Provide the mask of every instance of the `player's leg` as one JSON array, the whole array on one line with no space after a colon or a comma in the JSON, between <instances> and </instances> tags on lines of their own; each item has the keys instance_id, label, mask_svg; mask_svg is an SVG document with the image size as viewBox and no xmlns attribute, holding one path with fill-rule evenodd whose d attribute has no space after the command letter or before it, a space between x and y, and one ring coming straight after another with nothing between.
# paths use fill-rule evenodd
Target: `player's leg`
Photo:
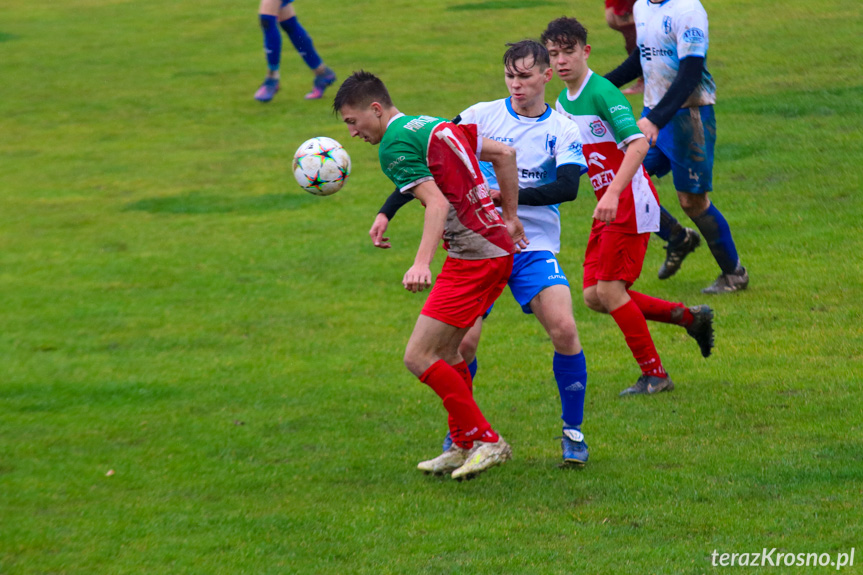
<instances>
[{"instance_id":1,"label":"player's leg","mask_svg":"<svg viewBox=\"0 0 863 575\"><path fill-rule=\"evenodd\" d=\"M259 19L264 41L264 50L266 55L268 70L267 76L255 94L255 99L262 102L270 102L279 90L279 72L282 41L280 32L278 28L278 17L281 0L261 0L259 8Z\"/></svg>"},{"instance_id":2,"label":"player's leg","mask_svg":"<svg viewBox=\"0 0 863 575\"><path fill-rule=\"evenodd\" d=\"M315 74L312 91L305 95L306 99L320 99L323 95L325 89L336 81L336 74L323 61L316 50L311 37L300 23L296 15L293 5L293 0L282 0L282 7L279 14L279 24L284 29L293 45L306 64Z\"/></svg>"},{"instance_id":3,"label":"player's leg","mask_svg":"<svg viewBox=\"0 0 863 575\"><path fill-rule=\"evenodd\" d=\"M701 238L695 230L683 227L679 222L664 206L660 206L660 229L656 234L665 241L666 257L658 271L658 279L666 279L671 277L679 270L684 258L699 246ZM658 146L654 146L649 149L643 164L650 177L660 178L671 171L671 163L665 152Z\"/></svg>"},{"instance_id":4,"label":"player's leg","mask_svg":"<svg viewBox=\"0 0 863 575\"><path fill-rule=\"evenodd\" d=\"M487 314L478 318L474 324L463 337L459 345L458 350L466 365L467 373L464 373L464 369L458 369L462 365L454 366L466 382L472 394L473 391L473 380L475 377L478 365L476 357L477 350L481 336L483 322ZM453 426L453 422L449 420L448 425L447 432L442 443L442 452L447 452L453 444L451 432L448 430Z\"/></svg>"},{"instance_id":5,"label":"player's leg","mask_svg":"<svg viewBox=\"0 0 863 575\"><path fill-rule=\"evenodd\" d=\"M709 294L727 293L744 289L748 286L749 279L745 269L741 264L728 222L708 197L708 192L712 190L712 173L716 128L712 105L699 108L684 109L677 113L669 124L672 129L673 147L672 167L675 186L681 206L704 237L721 271L720 275L712 285L702 291Z\"/></svg>"},{"instance_id":6,"label":"player's leg","mask_svg":"<svg viewBox=\"0 0 863 575\"><path fill-rule=\"evenodd\" d=\"M637 34L632 11L634 0L606 0L606 7L605 11L606 21L609 27L619 32L623 35L626 53L628 55L637 47ZM632 87L622 90L623 94L632 94L643 93L644 87L643 78L639 78Z\"/></svg>"}]
</instances>

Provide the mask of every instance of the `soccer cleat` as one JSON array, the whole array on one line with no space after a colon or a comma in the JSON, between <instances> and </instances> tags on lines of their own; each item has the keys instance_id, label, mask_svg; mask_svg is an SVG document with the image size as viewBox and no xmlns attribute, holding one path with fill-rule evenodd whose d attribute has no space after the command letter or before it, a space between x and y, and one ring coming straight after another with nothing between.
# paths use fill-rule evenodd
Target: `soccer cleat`
<instances>
[{"instance_id":1,"label":"soccer cleat","mask_svg":"<svg viewBox=\"0 0 863 575\"><path fill-rule=\"evenodd\" d=\"M476 441L472 450L471 449L464 464L459 467L452 472L452 478L460 481L464 479L471 479L490 468L503 463L511 458L511 448L507 442L500 436L497 442L491 443Z\"/></svg>"},{"instance_id":2,"label":"soccer cleat","mask_svg":"<svg viewBox=\"0 0 863 575\"><path fill-rule=\"evenodd\" d=\"M265 103L271 101L279 90L280 86L279 78L271 78L267 77L263 83L255 93L254 98L259 101Z\"/></svg>"},{"instance_id":3,"label":"soccer cleat","mask_svg":"<svg viewBox=\"0 0 863 575\"><path fill-rule=\"evenodd\" d=\"M453 444L453 442L450 431L449 433L448 431L443 441L442 447L442 451L444 452L448 451Z\"/></svg>"},{"instance_id":4,"label":"soccer cleat","mask_svg":"<svg viewBox=\"0 0 863 575\"><path fill-rule=\"evenodd\" d=\"M713 322L714 314L712 309L706 305L691 306L689 310L694 319L690 325L685 328L687 332L699 345L702 356L706 358L711 355L711 352L714 345L714 335Z\"/></svg>"},{"instance_id":5,"label":"soccer cleat","mask_svg":"<svg viewBox=\"0 0 863 575\"><path fill-rule=\"evenodd\" d=\"M449 473L461 467L467 460L471 450L462 448L453 443L448 450L433 459L421 462L417 465L417 469L427 474L431 474L440 475L445 473Z\"/></svg>"},{"instance_id":6,"label":"soccer cleat","mask_svg":"<svg viewBox=\"0 0 863 575\"><path fill-rule=\"evenodd\" d=\"M305 95L305 99L310 100L322 99L325 90L336 81L336 74L332 69L328 68L322 75L316 75L313 84L313 89Z\"/></svg>"},{"instance_id":7,"label":"soccer cleat","mask_svg":"<svg viewBox=\"0 0 863 575\"><path fill-rule=\"evenodd\" d=\"M634 385L620 392L619 396L625 396L641 394L648 395L658 393L664 391L672 391L675 386L669 377L662 378L656 376L642 375Z\"/></svg>"},{"instance_id":8,"label":"soccer cleat","mask_svg":"<svg viewBox=\"0 0 863 575\"><path fill-rule=\"evenodd\" d=\"M749 277L746 269L742 267L738 267L734 274L720 274L713 284L701 290L702 293L715 295L734 292L743 290L748 287Z\"/></svg>"},{"instance_id":9,"label":"soccer cleat","mask_svg":"<svg viewBox=\"0 0 863 575\"><path fill-rule=\"evenodd\" d=\"M697 248L701 242L701 237L695 229L685 228L685 237L680 241L673 244L669 243L665 247L667 253L666 258L658 272L658 279L666 279L671 277L680 269L682 262L686 256Z\"/></svg>"},{"instance_id":10,"label":"soccer cleat","mask_svg":"<svg viewBox=\"0 0 863 575\"><path fill-rule=\"evenodd\" d=\"M580 430L572 427L564 427L561 442L564 464L573 464L578 466L582 466L586 464L588 460L588 447Z\"/></svg>"}]
</instances>

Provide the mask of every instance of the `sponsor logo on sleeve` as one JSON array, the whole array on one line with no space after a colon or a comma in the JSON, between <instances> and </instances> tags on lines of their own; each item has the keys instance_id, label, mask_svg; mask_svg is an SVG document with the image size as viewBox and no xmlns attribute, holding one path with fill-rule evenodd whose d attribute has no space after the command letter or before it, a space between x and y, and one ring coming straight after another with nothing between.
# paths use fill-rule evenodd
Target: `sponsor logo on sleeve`
<instances>
[{"instance_id":1,"label":"sponsor logo on sleeve","mask_svg":"<svg viewBox=\"0 0 863 575\"><path fill-rule=\"evenodd\" d=\"M699 44L704 43L705 39L704 32L698 28L690 28L684 32L683 36L683 40L688 43L693 44Z\"/></svg>"}]
</instances>

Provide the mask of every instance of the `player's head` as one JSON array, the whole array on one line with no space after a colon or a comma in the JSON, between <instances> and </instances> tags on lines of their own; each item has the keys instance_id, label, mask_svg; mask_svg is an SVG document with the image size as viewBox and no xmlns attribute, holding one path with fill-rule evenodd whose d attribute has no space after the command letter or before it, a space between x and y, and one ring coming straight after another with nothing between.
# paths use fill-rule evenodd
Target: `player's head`
<instances>
[{"instance_id":1,"label":"player's head","mask_svg":"<svg viewBox=\"0 0 863 575\"><path fill-rule=\"evenodd\" d=\"M591 48L587 41L587 29L574 18L561 17L550 22L541 36L541 40L548 51L551 65L555 72L569 87L582 81L588 69L587 61Z\"/></svg>"},{"instance_id":2,"label":"player's head","mask_svg":"<svg viewBox=\"0 0 863 575\"><path fill-rule=\"evenodd\" d=\"M379 143L386 129L389 113L395 108L384 83L374 75L368 72L361 70L355 72L344 81L339 88L334 98L333 107L334 112L340 114L348 127L351 137L359 137L374 145Z\"/></svg>"},{"instance_id":3,"label":"player's head","mask_svg":"<svg viewBox=\"0 0 863 575\"><path fill-rule=\"evenodd\" d=\"M543 45L533 40L523 40L519 42L506 44L508 48L503 57L506 84L512 98L513 105L517 107L528 108L544 102L545 87L552 77L548 52Z\"/></svg>"}]
</instances>

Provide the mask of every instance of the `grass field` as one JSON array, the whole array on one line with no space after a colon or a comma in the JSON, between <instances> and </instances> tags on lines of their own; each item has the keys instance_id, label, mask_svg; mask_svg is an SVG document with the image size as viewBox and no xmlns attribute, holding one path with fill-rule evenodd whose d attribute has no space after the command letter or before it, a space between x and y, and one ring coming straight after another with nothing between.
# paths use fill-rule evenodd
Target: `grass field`
<instances>
[{"instance_id":1,"label":"grass field","mask_svg":"<svg viewBox=\"0 0 863 575\"><path fill-rule=\"evenodd\" d=\"M590 369L585 427L592 460L583 471L559 469L559 407L546 334L504 294L483 335L476 395L482 408L514 446L514 461L467 483L422 476L414 465L437 450L445 425L438 399L403 368L401 354L424 297L406 293L399 284L415 253L423 212L407 206L390 227L393 250L375 250L365 235L390 186L377 165L376 148L350 139L326 100L304 102L311 76L285 40L282 92L267 106L251 99L265 71L254 3L84 0L50 4L5 0L0 27L0 574L280 574L284 573L695 574L715 572L711 552L857 553L855 565L842 572L863 572L863 273L861 6L857 0L791 0L782 3L704 0L711 19L710 67L719 87L717 155L713 198L728 218L752 281L747 292L711 300L699 293L718 273L705 247L696 252L673 279L660 282L654 274L665 253L653 239L639 289L669 300L711 304L717 312L717 347L707 361L680 328L651 326L660 352L678 387L672 394L621 401L617 396L638 374L614 322L577 304L575 312ZM605 26L602 3L529 0L426 2L368 0L361 2L297 2L297 10L323 57L342 77L361 67L382 75L403 112L452 116L473 103L506 96L501 63L504 42L538 35L551 18L577 15L591 31L593 69L604 73L624 58L621 37ZM341 193L320 199L298 190L288 170L298 143L316 134L336 137L351 152L355 171ZM564 209L564 248L559 259L575 285L580 285L580 265L595 200L586 192ZM829 566L748 568L746 572L817 573L837 570ZM670 181L659 180L660 197L680 216Z\"/></svg>"}]
</instances>

